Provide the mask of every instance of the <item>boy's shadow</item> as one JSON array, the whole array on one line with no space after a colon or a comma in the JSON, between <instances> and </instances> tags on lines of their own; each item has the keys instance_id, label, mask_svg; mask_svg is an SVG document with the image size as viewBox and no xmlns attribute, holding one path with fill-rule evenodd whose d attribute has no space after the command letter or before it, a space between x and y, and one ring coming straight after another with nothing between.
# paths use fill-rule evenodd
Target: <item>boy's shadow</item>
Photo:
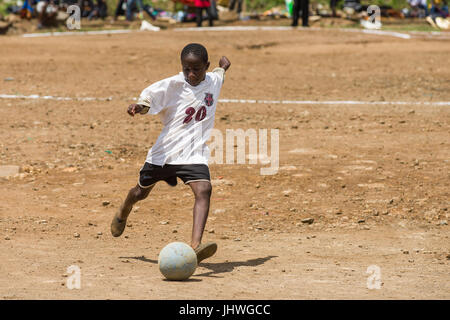
<instances>
[{"instance_id":1,"label":"boy's shadow","mask_svg":"<svg viewBox=\"0 0 450 320\"><path fill-rule=\"evenodd\" d=\"M199 274L195 274L195 276L206 277L213 277L218 274L224 273L231 272L237 267L245 266L248 267L253 267L261 265L273 258L279 257L277 256L266 256L268 257L251 259L246 261L225 262L219 263L200 263L198 267L202 267L210 269L212 271ZM134 259L154 264L158 264L158 261L156 260L149 259L144 256L138 257L119 257L122 259Z\"/></svg>"}]
</instances>

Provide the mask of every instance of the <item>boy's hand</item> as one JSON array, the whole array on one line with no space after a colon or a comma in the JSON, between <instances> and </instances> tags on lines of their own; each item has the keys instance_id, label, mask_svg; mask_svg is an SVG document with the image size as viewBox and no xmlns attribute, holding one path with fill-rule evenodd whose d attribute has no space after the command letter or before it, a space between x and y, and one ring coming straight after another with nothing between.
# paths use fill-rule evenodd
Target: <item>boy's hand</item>
<instances>
[{"instance_id":1,"label":"boy's hand","mask_svg":"<svg viewBox=\"0 0 450 320\"><path fill-rule=\"evenodd\" d=\"M222 57L219 62L219 67L223 68L226 72L227 70L231 65L231 62L229 61L227 57L223 56Z\"/></svg>"},{"instance_id":2,"label":"boy's hand","mask_svg":"<svg viewBox=\"0 0 450 320\"><path fill-rule=\"evenodd\" d=\"M128 107L127 111L129 115L133 116L137 113L139 113L143 110L143 106L138 104L132 104Z\"/></svg>"}]
</instances>

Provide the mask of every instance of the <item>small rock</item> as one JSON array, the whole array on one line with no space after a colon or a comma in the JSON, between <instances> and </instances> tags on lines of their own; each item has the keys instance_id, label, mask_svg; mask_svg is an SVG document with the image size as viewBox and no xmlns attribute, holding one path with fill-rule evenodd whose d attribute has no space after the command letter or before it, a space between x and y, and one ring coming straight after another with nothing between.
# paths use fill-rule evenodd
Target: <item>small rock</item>
<instances>
[{"instance_id":1,"label":"small rock","mask_svg":"<svg viewBox=\"0 0 450 320\"><path fill-rule=\"evenodd\" d=\"M213 234L215 233L215 230L213 229L211 229L207 232Z\"/></svg>"},{"instance_id":2,"label":"small rock","mask_svg":"<svg viewBox=\"0 0 450 320\"><path fill-rule=\"evenodd\" d=\"M336 215L340 215L343 214L343 211L339 209L335 212Z\"/></svg>"},{"instance_id":3,"label":"small rock","mask_svg":"<svg viewBox=\"0 0 450 320\"><path fill-rule=\"evenodd\" d=\"M7 236L3 239L7 240L10 240L10 237Z\"/></svg>"},{"instance_id":4,"label":"small rock","mask_svg":"<svg viewBox=\"0 0 450 320\"><path fill-rule=\"evenodd\" d=\"M403 254L409 254L409 252L410 251L407 250L403 251Z\"/></svg>"},{"instance_id":5,"label":"small rock","mask_svg":"<svg viewBox=\"0 0 450 320\"><path fill-rule=\"evenodd\" d=\"M76 238L80 238L80 234L76 232L72 235Z\"/></svg>"},{"instance_id":6,"label":"small rock","mask_svg":"<svg viewBox=\"0 0 450 320\"><path fill-rule=\"evenodd\" d=\"M298 210L295 208L290 208L291 213L292 212L296 212Z\"/></svg>"},{"instance_id":7,"label":"small rock","mask_svg":"<svg viewBox=\"0 0 450 320\"><path fill-rule=\"evenodd\" d=\"M356 222L361 223L365 223L365 219L360 219Z\"/></svg>"},{"instance_id":8,"label":"small rock","mask_svg":"<svg viewBox=\"0 0 450 320\"><path fill-rule=\"evenodd\" d=\"M161 221L160 223L161 225L165 225L169 224L169 221Z\"/></svg>"},{"instance_id":9,"label":"small rock","mask_svg":"<svg viewBox=\"0 0 450 320\"><path fill-rule=\"evenodd\" d=\"M177 233L179 232L175 229L171 231L173 232L171 233Z\"/></svg>"},{"instance_id":10,"label":"small rock","mask_svg":"<svg viewBox=\"0 0 450 320\"><path fill-rule=\"evenodd\" d=\"M302 223L311 224L315 221L314 220L313 218L306 218L301 220Z\"/></svg>"},{"instance_id":11,"label":"small rock","mask_svg":"<svg viewBox=\"0 0 450 320\"><path fill-rule=\"evenodd\" d=\"M241 241L241 239L239 238L235 238L234 241Z\"/></svg>"},{"instance_id":12,"label":"small rock","mask_svg":"<svg viewBox=\"0 0 450 320\"><path fill-rule=\"evenodd\" d=\"M102 232L97 232L97 235L100 236L102 235Z\"/></svg>"},{"instance_id":13,"label":"small rock","mask_svg":"<svg viewBox=\"0 0 450 320\"><path fill-rule=\"evenodd\" d=\"M448 224L447 220L441 220L439 223L439 225L448 225Z\"/></svg>"},{"instance_id":14,"label":"small rock","mask_svg":"<svg viewBox=\"0 0 450 320\"><path fill-rule=\"evenodd\" d=\"M110 201L103 201L102 204L104 206L108 206L110 203Z\"/></svg>"}]
</instances>

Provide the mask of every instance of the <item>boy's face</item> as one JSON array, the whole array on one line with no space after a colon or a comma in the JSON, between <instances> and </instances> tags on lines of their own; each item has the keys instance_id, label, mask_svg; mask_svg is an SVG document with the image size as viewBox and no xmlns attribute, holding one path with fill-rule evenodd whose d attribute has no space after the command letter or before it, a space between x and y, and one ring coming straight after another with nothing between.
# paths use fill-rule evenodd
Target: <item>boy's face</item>
<instances>
[{"instance_id":1,"label":"boy's face","mask_svg":"<svg viewBox=\"0 0 450 320\"><path fill-rule=\"evenodd\" d=\"M181 59L182 67L184 76L186 81L192 86L197 86L205 79L206 73L209 67L210 63L208 62L206 63L201 60L201 58L193 54L189 54Z\"/></svg>"}]
</instances>

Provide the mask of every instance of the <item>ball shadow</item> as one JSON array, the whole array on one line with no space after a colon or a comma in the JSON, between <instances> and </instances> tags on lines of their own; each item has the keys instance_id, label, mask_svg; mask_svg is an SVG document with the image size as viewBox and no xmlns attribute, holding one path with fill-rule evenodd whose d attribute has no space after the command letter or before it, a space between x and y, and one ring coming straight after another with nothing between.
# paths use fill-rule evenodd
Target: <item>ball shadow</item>
<instances>
[{"instance_id":1,"label":"ball shadow","mask_svg":"<svg viewBox=\"0 0 450 320\"><path fill-rule=\"evenodd\" d=\"M266 257L260 258L251 259L244 261L225 262L219 263L206 263L202 262L198 265L208 269L212 271L199 274L194 274L193 277L215 277L219 274L232 272L235 268L240 267L255 267L261 265L274 258L279 257L271 255ZM133 259L145 262L154 264L158 264L158 260L149 259L144 256L137 257L118 257L124 259ZM187 281L197 282L202 280L189 278ZM169 281L168 279L163 281Z\"/></svg>"}]
</instances>

